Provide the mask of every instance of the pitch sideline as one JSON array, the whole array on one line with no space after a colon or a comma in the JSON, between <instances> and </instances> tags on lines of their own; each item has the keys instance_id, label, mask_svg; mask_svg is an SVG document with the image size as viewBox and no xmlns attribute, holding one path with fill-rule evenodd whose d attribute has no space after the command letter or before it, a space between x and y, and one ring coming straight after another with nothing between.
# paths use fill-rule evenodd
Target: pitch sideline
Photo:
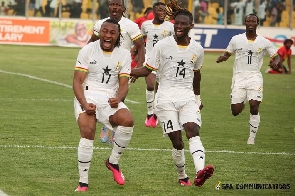
<instances>
[{"instance_id":1,"label":"pitch sideline","mask_svg":"<svg viewBox=\"0 0 295 196\"><path fill-rule=\"evenodd\" d=\"M0 73L4 73L8 74L21 76L26 77L28 78L37 80L53 84L69 88L72 88L72 86L62 83L46 79L33 76L28 74L24 74L15 72L10 72L2 70L0 70ZM125 99L125 101L131 103L135 104L139 104L140 102L135 101L127 99Z\"/></svg>"}]
</instances>

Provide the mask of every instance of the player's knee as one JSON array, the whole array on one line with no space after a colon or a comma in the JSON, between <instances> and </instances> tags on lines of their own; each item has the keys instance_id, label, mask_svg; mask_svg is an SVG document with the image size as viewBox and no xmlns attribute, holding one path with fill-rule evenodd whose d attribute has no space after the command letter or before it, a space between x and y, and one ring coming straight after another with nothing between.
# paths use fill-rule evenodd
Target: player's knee
<instances>
[{"instance_id":1,"label":"player's knee","mask_svg":"<svg viewBox=\"0 0 295 196\"><path fill-rule=\"evenodd\" d=\"M126 109L122 109L122 112L121 110L119 114L118 112L118 117L116 125L117 123L120 126L129 127L133 127L134 125L134 120L132 115L130 111Z\"/></svg>"},{"instance_id":2,"label":"player's knee","mask_svg":"<svg viewBox=\"0 0 295 196\"><path fill-rule=\"evenodd\" d=\"M258 114L259 104L252 104L250 101L250 113L253 115L257 115Z\"/></svg>"},{"instance_id":3,"label":"player's knee","mask_svg":"<svg viewBox=\"0 0 295 196\"><path fill-rule=\"evenodd\" d=\"M152 85L147 84L147 90L150 91L154 91L154 86Z\"/></svg>"},{"instance_id":4,"label":"player's knee","mask_svg":"<svg viewBox=\"0 0 295 196\"><path fill-rule=\"evenodd\" d=\"M174 148L178 150L182 150L184 147L183 141L180 139L174 139L172 142Z\"/></svg>"},{"instance_id":5,"label":"player's knee","mask_svg":"<svg viewBox=\"0 0 295 196\"><path fill-rule=\"evenodd\" d=\"M83 126L80 125L79 127L80 129L80 133L82 138L84 138L92 140L94 139L94 136L95 128L94 128L90 126L85 125Z\"/></svg>"}]
</instances>

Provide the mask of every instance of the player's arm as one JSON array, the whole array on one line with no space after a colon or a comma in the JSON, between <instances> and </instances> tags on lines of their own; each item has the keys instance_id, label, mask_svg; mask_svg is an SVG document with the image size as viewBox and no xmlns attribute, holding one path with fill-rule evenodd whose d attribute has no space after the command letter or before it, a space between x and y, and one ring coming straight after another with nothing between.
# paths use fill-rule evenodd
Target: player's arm
<instances>
[{"instance_id":1,"label":"player's arm","mask_svg":"<svg viewBox=\"0 0 295 196\"><path fill-rule=\"evenodd\" d=\"M137 67L142 67L144 62L145 62L145 50L144 41L142 37L140 37L140 38L134 41L134 44L137 49L138 53L137 55L138 55Z\"/></svg>"},{"instance_id":2,"label":"player's arm","mask_svg":"<svg viewBox=\"0 0 295 196\"><path fill-rule=\"evenodd\" d=\"M145 67L136 68L132 69L131 72L130 76L137 77L135 78L141 77L145 77L149 75L152 71L152 69L147 68L149 67L143 66Z\"/></svg>"},{"instance_id":3,"label":"player's arm","mask_svg":"<svg viewBox=\"0 0 295 196\"><path fill-rule=\"evenodd\" d=\"M228 59L232 54L235 50L235 43L236 37L233 37L230 41L228 46L227 47L226 51L220 56L217 58L216 62L218 63L228 60Z\"/></svg>"},{"instance_id":4,"label":"player's arm","mask_svg":"<svg viewBox=\"0 0 295 196\"><path fill-rule=\"evenodd\" d=\"M119 78L119 87L115 98L109 98L109 105L113 108L117 108L119 103L123 101L127 95L129 87L129 82L128 84L129 79L129 75L125 75L123 76L118 76Z\"/></svg>"},{"instance_id":5,"label":"player's arm","mask_svg":"<svg viewBox=\"0 0 295 196\"><path fill-rule=\"evenodd\" d=\"M228 59L231 55L231 53L227 51L225 51L222 55L217 58L216 62L218 63L228 60Z\"/></svg>"},{"instance_id":6,"label":"player's arm","mask_svg":"<svg viewBox=\"0 0 295 196\"><path fill-rule=\"evenodd\" d=\"M201 74L200 70L203 64L204 56L204 51L202 47L202 51L201 49L198 57L194 65L194 69L193 88L196 99L197 104L199 105L199 106L200 111L203 107L203 105L201 99L200 90Z\"/></svg>"},{"instance_id":7,"label":"player's arm","mask_svg":"<svg viewBox=\"0 0 295 196\"><path fill-rule=\"evenodd\" d=\"M101 23L99 20L94 26L92 35L90 39L88 40L87 44L92 43L90 42L95 42L95 41L99 40L99 34Z\"/></svg>"},{"instance_id":8,"label":"player's arm","mask_svg":"<svg viewBox=\"0 0 295 196\"><path fill-rule=\"evenodd\" d=\"M275 54L272 56L271 55L271 59L270 66L275 69L276 69L280 66L281 62L281 58L280 57L277 53Z\"/></svg>"}]
</instances>

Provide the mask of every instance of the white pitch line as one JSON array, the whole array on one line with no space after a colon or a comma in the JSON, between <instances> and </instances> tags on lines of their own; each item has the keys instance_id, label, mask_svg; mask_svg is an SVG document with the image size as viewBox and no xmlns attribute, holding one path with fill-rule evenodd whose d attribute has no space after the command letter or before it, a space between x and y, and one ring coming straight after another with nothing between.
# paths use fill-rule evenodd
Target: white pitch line
<instances>
[{"instance_id":1,"label":"white pitch line","mask_svg":"<svg viewBox=\"0 0 295 196\"><path fill-rule=\"evenodd\" d=\"M14 72L10 72L2 70L0 70L1 73L5 73L8 74L21 76L31 78L29 79L33 79L49 83L65 87L70 88L72 88L72 86L70 85L58 82L46 79L37 77L27 74L20 73ZM140 102L135 101L127 99L125 99L125 101L131 103L135 104L139 104Z\"/></svg>"},{"instance_id":2,"label":"white pitch line","mask_svg":"<svg viewBox=\"0 0 295 196\"><path fill-rule=\"evenodd\" d=\"M295 153L281 152L248 152L238 151L220 150L206 150L206 153L219 153L238 154L248 154L267 155L278 155L295 156ZM0 145L0 148L35 148L54 149L77 149L77 147L69 146L51 146L33 145ZM127 150L138 151L163 151L161 152L167 151L171 151L171 149L158 149L152 148L148 149L140 148L127 148ZM113 148L109 147L94 147L95 150L110 150Z\"/></svg>"},{"instance_id":3,"label":"white pitch line","mask_svg":"<svg viewBox=\"0 0 295 196\"><path fill-rule=\"evenodd\" d=\"M0 196L8 196L8 195L4 193L4 192L0 190Z\"/></svg>"}]
</instances>

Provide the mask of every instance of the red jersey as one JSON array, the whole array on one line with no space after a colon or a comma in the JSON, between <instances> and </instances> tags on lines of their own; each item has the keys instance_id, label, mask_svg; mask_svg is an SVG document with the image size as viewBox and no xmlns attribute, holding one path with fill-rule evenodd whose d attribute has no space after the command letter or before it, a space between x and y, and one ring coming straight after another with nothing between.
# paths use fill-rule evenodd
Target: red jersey
<instances>
[{"instance_id":1,"label":"red jersey","mask_svg":"<svg viewBox=\"0 0 295 196\"><path fill-rule=\"evenodd\" d=\"M141 28L142 23L148 19L144 16L142 16L138 18L134 21L137 25L138 23L139 28Z\"/></svg>"},{"instance_id":2,"label":"red jersey","mask_svg":"<svg viewBox=\"0 0 295 196\"><path fill-rule=\"evenodd\" d=\"M291 49L287 50L288 49L284 46L282 46L277 52L277 53L281 58L282 63L286 58L287 57L291 57L292 53L292 50Z\"/></svg>"}]
</instances>

